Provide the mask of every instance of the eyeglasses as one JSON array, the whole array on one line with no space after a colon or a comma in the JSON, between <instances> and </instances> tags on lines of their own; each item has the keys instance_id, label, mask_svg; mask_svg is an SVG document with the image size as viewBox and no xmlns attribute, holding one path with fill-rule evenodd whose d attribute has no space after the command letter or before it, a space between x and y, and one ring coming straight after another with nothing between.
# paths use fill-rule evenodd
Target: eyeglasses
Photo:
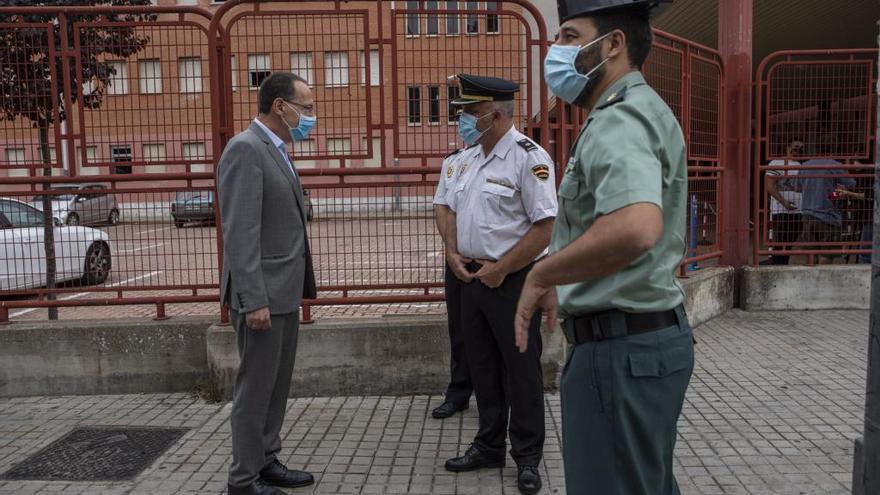
<instances>
[{"instance_id":1,"label":"eyeglasses","mask_svg":"<svg viewBox=\"0 0 880 495\"><path fill-rule=\"evenodd\" d=\"M285 100L284 101L286 102L293 105L297 106L301 108L305 111L309 113L313 112L314 110L314 105L305 105L301 103L293 101Z\"/></svg>"}]
</instances>

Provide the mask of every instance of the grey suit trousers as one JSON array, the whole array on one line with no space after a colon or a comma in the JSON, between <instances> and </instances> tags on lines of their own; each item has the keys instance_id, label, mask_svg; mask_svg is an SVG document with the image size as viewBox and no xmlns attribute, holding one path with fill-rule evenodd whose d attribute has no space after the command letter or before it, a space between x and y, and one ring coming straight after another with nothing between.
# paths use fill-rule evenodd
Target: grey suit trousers
<instances>
[{"instance_id":1,"label":"grey suit trousers","mask_svg":"<svg viewBox=\"0 0 880 495\"><path fill-rule=\"evenodd\" d=\"M236 379L231 418L233 460L229 474L229 485L236 487L246 487L256 480L260 471L274 461L281 448L280 432L285 415L295 359L299 326L299 312L271 316L271 329L260 331L247 328L245 314L230 310L230 317L235 330L241 363Z\"/></svg>"}]
</instances>

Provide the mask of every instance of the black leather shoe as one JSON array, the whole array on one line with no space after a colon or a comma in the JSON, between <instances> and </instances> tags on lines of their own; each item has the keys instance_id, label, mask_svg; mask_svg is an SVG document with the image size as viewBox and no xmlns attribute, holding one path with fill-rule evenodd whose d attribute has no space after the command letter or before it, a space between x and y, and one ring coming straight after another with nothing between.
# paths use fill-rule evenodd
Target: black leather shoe
<instances>
[{"instance_id":1,"label":"black leather shoe","mask_svg":"<svg viewBox=\"0 0 880 495\"><path fill-rule=\"evenodd\" d=\"M457 405L450 401L446 401L432 411L432 417L436 419L444 419L452 416L457 412L466 410L469 408L469 404L466 402L462 405Z\"/></svg>"},{"instance_id":2,"label":"black leather shoe","mask_svg":"<svg viewBox=\"0 0 880 495\"><path fill-rule=\"evenodd\" d=\"M445 470L453 472L462 472L471 471L483 468L504 468L506 461L504 457L493 456L480 451L479 449L472 445L463 456L450 459L445 462Z\"/></svg>"},{"instance_id":3,"label":"black leather shoe","mask_svg":"<svg viewBox=\"0 0 880 495\"><path fill-rule=\"evenodd\" d=\"M533 495L537 493L541 490L542 484L541 478L537 468L533 466L518 466L517 486L520 492L526 495Z\"/></svg>"},{"instance_id":4,"label":"black leather shoe","mask_svg":"<svg viewBox=\"0 0 880 495\"><path fill-rule=\"evenodd\" d=\"M228 486L227 495L287 495L281 491L271 486L268 486L259 480L257 480L250 485L244 488L234 487L230 485Z\"/></svg>"},{"instance_id":5,"label":"black leather shoe","mask_svg":"<svg viewBox=\"0 0 880 495\"><path fill-rule=\"evenodd\" d=\"M303 471L289 469L276 459L268 466L260 472L260 478L265 484L287 488L296 488L310 485L314 483L314 479L311 474Z\"/></svg>"}]
</instances>

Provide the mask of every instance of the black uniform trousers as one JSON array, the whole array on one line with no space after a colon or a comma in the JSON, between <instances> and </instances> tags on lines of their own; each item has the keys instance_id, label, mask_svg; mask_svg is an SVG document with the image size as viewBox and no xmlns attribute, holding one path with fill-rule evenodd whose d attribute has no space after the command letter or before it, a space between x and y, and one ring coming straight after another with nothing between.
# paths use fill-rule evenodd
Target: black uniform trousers
<instances>
[{"instance_id":1,"label":"black uniform trousers","mask_svg":"<svg viewBox=\"0 0 880 495\"><path fill-rule=\"evenodd\" d=\"M505 453L509 417L510 454L519 466L537 466L541 460L545 435L543 386L543 374L541 364L542 341L539 332L541 317L538 311L531 321L527 352L521 354L515 345L514 322L517 303L527 274L530 266L507 276L499 288L491 289L478 280L462 285L462 322L467 328L464 339L468 365L470 370L479 412L479 425L474 444L480 451L503 458Z\"/></svg>"},{"instance_id":2,"label":"black uniform trousers","mask_svg":"<svg viewBox=\"0 0 880 495\"><path fill-rule=\"evenodd\" d=\"M451 269L447 264L445 271L445 292L451 353L450 372L450 380L445 395L445 400L461 407L468 403L473 390L470 374L465 354L464 336L461 315L461 295L463 283L453 273Z\"/></svg>"}]
</instances>

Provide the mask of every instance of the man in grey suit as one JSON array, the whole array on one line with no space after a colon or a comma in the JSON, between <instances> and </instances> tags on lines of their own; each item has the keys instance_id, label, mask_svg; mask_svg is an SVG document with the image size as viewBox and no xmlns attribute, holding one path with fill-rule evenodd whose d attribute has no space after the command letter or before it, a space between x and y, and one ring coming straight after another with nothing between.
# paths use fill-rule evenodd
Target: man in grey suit
<instances>
[{"instance_id":1,"label":"man in grey suit","mask_svg":"<svg viewBox=\"0 0 880 495\"><path fill-rule=\"evenodd\" d=\"M312 91L303 79L293 74L280 72L268 75L259 88L259 114L249 128L229 141L219 162L217 177L224 246L221 288L222 301L230 308L230 317L236 333L241 364L237 375L231 416L233 459L229 474L228 495L283 495L275 486L291 488L309 485L314 482L312 474L286 468L278 458L281 447L280 432L284 418L296 352L301 299L315 297L315 283L306 229L306 220L301 182L288 156L287 144L296 139L305 139L316 121Z\"/></svg>"}]
</instances>

